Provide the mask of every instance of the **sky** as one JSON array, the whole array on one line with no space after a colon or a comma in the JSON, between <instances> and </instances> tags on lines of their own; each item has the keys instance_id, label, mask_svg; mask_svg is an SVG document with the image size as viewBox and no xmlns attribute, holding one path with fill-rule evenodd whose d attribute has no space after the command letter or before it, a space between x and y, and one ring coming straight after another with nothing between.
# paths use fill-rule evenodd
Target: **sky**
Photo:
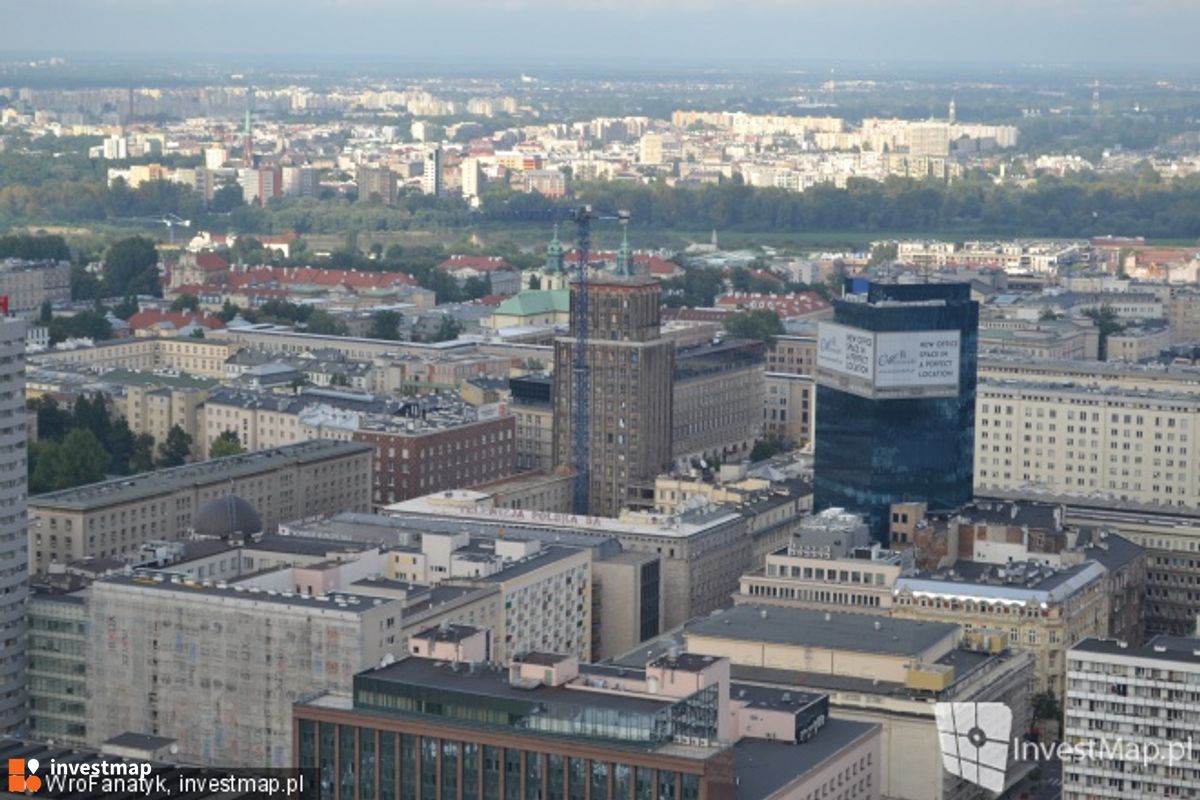
<instances>
[{"instance_id":1,"label":"sky","mask_svg":"<svg viewBox=\"0 0 1200 800\"><path fill-rule=\"evenodd\" d=\"M1199 63L1200 0L556 0L94 0L0 0L0 61L9 54L97 52L228 56L242 54L303 56L307 53L429 63L569 59L590 63L671 61L688 65L750 63L804 64L825 61L876 62L880 61L1110 64L1131 63Z\"/></svg>"}]
</instances>

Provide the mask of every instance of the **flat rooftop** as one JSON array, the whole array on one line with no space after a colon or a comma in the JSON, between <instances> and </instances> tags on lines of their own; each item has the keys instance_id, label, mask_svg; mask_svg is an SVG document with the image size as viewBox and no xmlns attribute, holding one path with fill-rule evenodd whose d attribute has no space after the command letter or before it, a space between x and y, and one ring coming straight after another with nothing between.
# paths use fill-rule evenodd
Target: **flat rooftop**
<instances>
[{"instance_id":1,"label":"flat rooftop","mask_svg":"<svg viewBox=\"0 0 1200 800\"><path fill-rule=\"evenodd\" d=\"M702 533L720 525L737 521L740 515L723 507L701 512L694 512L677 519L669 515L643 515L636 519L620 519L518 509L496 508L488 505L490 494L466 490L455 490L406 500L385 507L384 512L394 517L413 519L433 519L450 520L460 530L464 520L472 522L503 527L506 531L563 530L596 535L635 535L683 538Z\"/></svg>"},{"instance_id":2,"label":"flat rooftop","mask_svg":"<svg viewBox=\"0 0 1200 800\"><path fill-rule=\"evenodd\" d=\"M685 634L746 641L752 641L897 656L913 656L925 651L957 633L958 626L947 623L896 619L890 617L859 614L841 614L773 606L737 605L710 616L692 621L685 626Z\"/></svg>"},{"instance_id":3,"label":"flat rooftop","mask_svg":"<svg viewBox=\"0 0 1200 800\"><path fill-rule=\"evenodd\" d=\"M595 706L616 710L653 714L676 701L675 698L653 699L645 696L611 692L594 692L541 685L535 688L520 688L510 685L508 671L484 666L472 672L462 665L415 657L408 657L389 665L358 673L355 679L364 678L407 686L413 686L450 691L464 695L517 701L525 703L540 702Z\"/></svg>"},{"instance_id":4,"label":"flat rooftop","mask_svg":"<svg viewBox=\"0 0 1200 800\"><path fill-rule=\"evenodd\" d=\"M879 724L829 718L814 737L803 743L795 744L761 739L743 738L734 745L736 780L734 800L756 800L771 796L792 781L848 748L855 746L880 730Z\"/></svg>"},{"instance_id":5,"label":"flat rooftop","mask_svg":"<svg viewBox=\"0 0 1200 800\"><path fill-rule=\"evenodd\" d=\"M256 586L220 581L199 581L186 576L165 571L137 571L129 575L113 575L100 580L94 585L113 584L157 592L235 600L320 611L329 611L359 615L381 604L400 601L363 594L341 591L320 595L314 595L260 588Z\"/></svg>"},{"instance_id":6,"label":"flat rooftop","mask_svg":"<svg viewBox=\"0 0 1200 800\"><path fill-rule=\"evenodd\" d=\"M74 488L29 497L30 508L55 509L69 511L87 511L163 495L190 488L226 482L275 470L290 465L302 465L333 458L372 453L372 446L364 443L326 440L309 440L301 443L247 453L90 484Z\"/></svg>"},{"instance_id":7,"label":"flat rooftop","mask_svg":"<svg viewBox=\"0 0 1200 800\"><path fill-rule=\"evenodd\" d=\"M1140 646L1132 646L1114 639L1086 638L1071 648L1070 655L1077 652L1107 656L1116 656L1187 664L1200 668L1200 638L1161 635Z\"/></svg>"}]
</instances>

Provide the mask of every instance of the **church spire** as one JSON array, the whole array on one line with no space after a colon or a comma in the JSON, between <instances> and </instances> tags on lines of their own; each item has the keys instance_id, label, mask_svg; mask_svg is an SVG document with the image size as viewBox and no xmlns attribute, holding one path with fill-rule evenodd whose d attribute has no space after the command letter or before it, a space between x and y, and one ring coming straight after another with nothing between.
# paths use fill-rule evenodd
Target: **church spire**
<instances>
[{"instance_id":1,"label":"church spire","mask_svg":"<svg viewBox=\"0 0 1200 800\"><path fill-rule=\"evenodd\" d=\"M628 241L627 226L623 226L623 240L620 248L617 253L616 262L616 273L625 277L632 277L635 273L635 266L633 254Z\"/></svg>"},{"instance_id":2,"label":"church spire","mask_svg":"<svg viewBox=\"0 0 1200 800\"><path fill-rule=\"evenodd\" d=\"M553 237L547 248L545 267L545 272L560 273L564 272L565 251L558 237L558 225L555 224Z\"/></svg>"}]
</instances>

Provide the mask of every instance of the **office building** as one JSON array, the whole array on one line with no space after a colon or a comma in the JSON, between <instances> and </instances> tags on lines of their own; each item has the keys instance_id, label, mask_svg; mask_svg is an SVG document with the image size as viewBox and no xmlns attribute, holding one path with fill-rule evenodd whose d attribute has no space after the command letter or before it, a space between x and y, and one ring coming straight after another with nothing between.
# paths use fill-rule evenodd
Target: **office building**
<instances>
[{"instance_id":1,"label":"office building","mask_svg":"<svg viewBox=\"0 0 1200 800\"><path fill-rule=\"evenodd\" d=\"M742 576L735 602L820 610L877 614L890 612L893 604L893 591L897 578L912 570L912 553L884 550L873 537L861 517L833 508L804 519L788 545L768 555L763 566Z\"/></svg>"},{"instance_id":2,"label":"office building","mask_svg":"<svg viewBox=\"0 0 1200 800\"><path fill-rule=\"evenodd\" d=\"M0 260L0 295L8 296L8 308L11 313L37 311L45 301L53 304L70 300L70 263L66 261L31 261L12 258Z\"/></svg>"},{"instance_id":3,"label":"office building","mask_svg":"<svg viewBox=\"0 0 1200 800\"><path fill-rule=\"evenodd\" d=\"M192 581L176 574L147 572L107 578L92 585L89 606L89 709L87 737L93 746L120 733L131 732L175 738L181 759L200 764L255 767L282 767L291 765L290 726L291 704L303 695L322 689L348 689L353 675L367 666L378 664L385 654L401 654L403 639L397 626L405 603L352 592L312 595L234 584Z\"/></svg>"},{"instance_id":4,"label":"office building","mask_svg":"<svg viewBox=\"0 0 1200 800\"><path fill-rule=\"evenodd\" d=\"M762 427L762 435L802 448L812 447L816 421L816 363L817 339L814 326L813 334L785 335L774 337L767 352Z\"/></svg>"},{"instance_id":5,"label":"office building","mask_svg":"<svg viewBox=\"0 0 1200 800\"><path fill-rule=\"evenodd\" d=\"M686 461L704 459L712 463L735 463L747 458L762 429L758 416L764 401L764 375L763 368L765 347L761 342L730 339L686 348L677 348L675 352L672 421L672 457Z\"/></svg>"},{"instance_id":6,"label":"office building","mask_svg":"<svg viewBox=\"0 0 1200 800\"><path fill-rule=\"evenodd\" d=\"M848 279L844 297L835 303L834 322L819 325L816 447L814 464L816 509L839 507L865 515L874 535L886 540L887 516L892 502L921 499L934 509L956 508L972 498L978 309L967 284L882 284Z\"/></svg>"},{"instance_id":7,"label":"office building","mask_svg":"<svg viewBox=\"0 0 1200 800\"><path fill-rule=\"evenodd\" d=\"M180 540L193 526L195 515L211 501L235 494L247 500L261 518L262 529L272 533L282 521L343 511L367 511L370 507L371 448L361 443L314 440L271 450L259 451L37 495L29 500L28 556L30 572L44 573L53 565L90 557L121 558L136 553L147 540Z\"/></svg>"},{"instance_id":8,"label":"office building","mask_svg":"<svg viewBox=\"0 0 1200 800\"><path fill-rule=\"evenodd\" d=\"M837 794L845 800L874 800L879 797L880 731L876 725L828 720L826 699L818 694L730 684L728 660L668 654L638 669L614 669L547 652L526 652L505 667L476 663L487 647L483 632L462 628L422 636L410 649L423 654L355 675L353 694L327 694L295 706L295 742L299 765L318 769L333 798L400 797L451 798L589 797L594 798L802 798Z\"/></svg>"},{"instance_id":9,"label":"office building","mask_svg":"<svg viewBox=\"0 0 1200 800\"><path fill-rule=\"evenodd\" d=\"M1062 800L1189 797L1200 793L1200 775L1192 758L1193 738L1200 727L1200 690L1200 638L1160 636L1141 647L1120 640L1090 638L1077 643L1068 652L1068 677L1064 716L1063 742L1084 757L1062 760Z\"/></svg>"},{"instance_id":10,"label":"office building","mask_svg":"<svg viewBox=\"0 0 1200 800\"><path fill-rule=\"evenodd\" d=\"M830 720L878 724L882 730L879 796L899 800L979 800L979 788L948 774L943 767L933 709L936 702L1003 702L1014 710L1013 731L1027 731L1030 719L1032 660L1028 653L989 653L963 647L962 630L955 624L892 619L885 616L815 611L746 604L690 621L682 629L640 646L612 662L617 669L640 669L665 653L682 652L688 658L728 659L732 681L793 692L797 689L828 695ZM813 797L838 797L835 791Z\"/></svg>"},{"instance_id":11,"label":"office building","mask_svg":"<svg viewBox=\"0 0 1200 800\"><path fill-rule=\"evenodd\" d=\"M423 192L428 195L439 196L443 194L443 154L441 148L436 148L426 154L423 167L421 187Z\"/></svg>"},{"instance_id":12,"label":"office building","mask_svg":"<svg viewBox=\"0 0 1200 800\"><path fill-rule=\"evenodd\" d=\"M319 180L319 172L315 167L284 166L282 170L282 192L284 196L293 197L310 197L315 198L319 196L320 189Z\"/></svg>"},{"instance_id":13,"label":"office building","mask_svg":"<svg viewBox=\"0 0 1200 800\"><path fill-rule=\"evenodd\" d=\"M73 746L83 746L87 740L87 687L86 674L88 663L87 589L82 579L74 579L63 585L42 584L33 587L29 599L28 669L29 673L29 715L26 733L33 738Z\"/></svg>"},{"instance_id":14,"label":"office building","mask_svg":"<svg viewBox=\"0 0 1200 800\"><path fill-rule=\"evenodd\" d=\"M25 321L11 317L0 319L0 420L0 467L7 476L0 489L0 580L0 629L4 645L0 652L0 732L13 733L24 725L27 713L27 652L27 608L29 561L25 543L27 494L25 380Z\"/></svg>"},{"instance_id":15,"label":"office building","mask_svg":"<svg viewBox=\"0 0 1200 800\"><path fill-rule=\"evenodd\" d=\"M356 179L359 199L366 202L378 202L388 205L394 204L397 196L398 179L395 173L387 166L379 166L359 165L356 170Z\"/></svg>"},{"instance_id":16,"label":"office building","mask_svg":"<svg viewBox=\"0 0 1200 800\"><path fill-rule=\"evenodd\" d=\"M672 455L672 385L674 373L674 343L659 336L661 286L655 279L603 277L589 282L588 338L586 358L589 373L588 422L588 514L615 517L628 503L653 499L653 479L670 466ZM554 442L556 466L574 466L575 358L580 328L578 283L571 284L571 336L555 340Z\"/></svg>"},{"instance_id":17,"label":"office building","mask_svg":"<svg viewBox=\"0 0 1200 800\"><path fill-rule=\"evenodd\" d=\"M1200 449L1193 440L1200 428L1200 396L1193 387L1185 392L1107 385L1103 375L1098 373L1087 384L1071 385L1045 381L989 380L979 384L974 477L979 494L1026 490L1090 498L1106 498L1115 503L1128 503L1194 512L1200 509Z\"/></svg>"},{"instance_id":18,"label":"office building","mask_svg":"<svg viewBox=\"0 0 1200 800\"><path fill-rule=\"evenodd\" d=\"M165 442L171 428L177 426L191 438L194 452L204 452L203 405L209 394L208 390L197 388L158 386L151 384L135 384L125 387L124 416L133 434L150 434L157 443Z\"/></svg>"},{"instance_id":19,"label":"office building","mask_svg":"<svg viewBox=\"0 0 1200 800\"><path fill-rule=\"evenodd\" d=\"M523 471L533 470L548 472L554 468L554 413L552 399L553 377L543 374L532 374L509 380L511 396L509 410L516 420L516 436L517 468Z\"/></svg>"},{"instance_id":20,"label":"office building","mask_svg":"<svg viewBox=\"0 0 1200 800\"><path fill-rule=\"evenodd\" d=\"M774 549L786 544L796 521L808 507L811 495L782 488L756 494L741 507L701 505L669 516L648 512L626 512L619 519L497 508L484 493L463 491L426 496L389 506L383 511L407 527L423 530L462 531L481 537L518 536L568 543L579 534L598 535L618 540L622 550L659 555L662 559L661 584L664 612L661 629L670 629L695 616L727 605L730 595L737 590L739 577Z\"/></svg>"}]
</instances>

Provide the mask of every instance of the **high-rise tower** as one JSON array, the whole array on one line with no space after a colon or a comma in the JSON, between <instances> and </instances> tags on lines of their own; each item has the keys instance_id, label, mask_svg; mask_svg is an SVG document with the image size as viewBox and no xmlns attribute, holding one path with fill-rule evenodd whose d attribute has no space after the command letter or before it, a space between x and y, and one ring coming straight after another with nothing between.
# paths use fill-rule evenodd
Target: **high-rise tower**
<instances>
[{"instance_id":1,"label":"high-rise tower","mask_svg":"<svg viewBox=\"0 0 1200 800\"><path fill-rule=\"evenodd\" d=\"M27 485L25 404L24 393L25 369L24 363L26 324L24 320L4 315L0 320L0 414L5 420L0 429L0 467L7 477L0 489L0 637L3 642L0 652L0 733L15 733L23 727L27 713L27 627L28 557L30 545L39 548L53 547L51 542L30 542L26 514Z\"/></svg>"},{"instance_id":2,"label":"high-rise tower","mask_svg":"<svg viewBox=\"0 0 1200 800\"><path fill-rule=\"evenodd\" d=\"M835 302L834 322L820 324L818 335L814 508L842 507L865 515L876 537L887 536L889 504L906 500L925 501L931 510L954 509L972 498L978 309L967 284L881 284L851 278L844 298Z\"/></svg>"},{"instance_id":3,"label":"high-rise tower","mask_svg":"<svg viewBox=\"0 0 1200 800\"><path fill-rule=\"evenodd\" d=\"M672 440L672 384L674 368L674 343L659 337L661 285L653 279L606 276L589 279L587 359L590 378L588 384L588 514L614 517L629 500L652 498L654 477L670 466ZM579 328L578 310L579 283L571 285L571 336L555 340L554 444L556 465L567 467L573 464L573 366Z\"/></svg>"}]
</instances>

